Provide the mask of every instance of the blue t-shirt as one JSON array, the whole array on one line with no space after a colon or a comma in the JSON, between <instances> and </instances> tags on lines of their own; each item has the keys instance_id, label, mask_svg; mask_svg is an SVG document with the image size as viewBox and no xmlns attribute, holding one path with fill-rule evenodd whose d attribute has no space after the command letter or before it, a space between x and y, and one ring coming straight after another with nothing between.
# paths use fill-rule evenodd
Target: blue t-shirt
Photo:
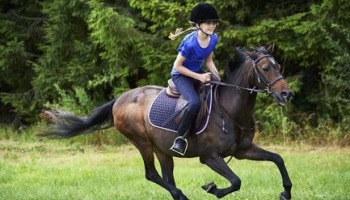
<instances>
[{"instance_id":1,"label":"blue t-shirt","mask_svg":"<svg viewBox=\"0 0 350 200\"><path fill-rule=\"evenodd\" d=\"M210 40L209 45L205 48L200 47L197 38L198 31L194 31L184 37L177 50L182 56L186 58L183 64L186 68L190 69L191 71L198 72L201 70L204 60L213 52L218 41L218 37L215 33L211 35L210 36ZM171 75L177 74L181 74L173 67L172 72L171 70Z\"/></svg>"}]
</instances>

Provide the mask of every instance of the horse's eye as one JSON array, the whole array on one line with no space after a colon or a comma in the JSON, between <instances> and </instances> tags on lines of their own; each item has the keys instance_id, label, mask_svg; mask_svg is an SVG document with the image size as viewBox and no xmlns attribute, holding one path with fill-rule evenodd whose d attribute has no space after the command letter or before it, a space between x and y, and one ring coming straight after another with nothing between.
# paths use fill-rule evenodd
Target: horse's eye
<instances>
[{"instance_id":1,"label":"horse's eye","mask_svg":"<svg viewBox=\"0 0 350 200\"><path fill-rule=\"evenodd\" d=\"M269 71L269 66L267 65L263 65L262 68L264 71Z\"/></svg>"}]
</instances>

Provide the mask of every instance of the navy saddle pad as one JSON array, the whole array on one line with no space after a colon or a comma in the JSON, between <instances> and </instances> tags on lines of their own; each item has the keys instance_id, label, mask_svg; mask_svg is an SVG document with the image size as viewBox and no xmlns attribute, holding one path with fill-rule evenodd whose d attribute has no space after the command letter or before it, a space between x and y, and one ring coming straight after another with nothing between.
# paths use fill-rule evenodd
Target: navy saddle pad
<instances>
[{"instance_id":1,"label":"navy saddle pad","mask_svg":"<svg viewBox=\"0 0 350 200\"><path fill-rule=\"evenodd\" d=\"M177 111L175 110L178 99L178 98L169 97L166 93L166 89L163 89L156 97L153 101L149 111L148 114L149 121L152 126L169 131L176 132L177 132L177 126L172 118L174 118L173 114ZM206 116L204 116L200 124L196 129L195 134L199 134L204 131L209 121L209 116L211 111L212 105L212 85L206 87L210 87L208 93L206 94L206 98L208 111Z\"/></svg>"}]
</instances>

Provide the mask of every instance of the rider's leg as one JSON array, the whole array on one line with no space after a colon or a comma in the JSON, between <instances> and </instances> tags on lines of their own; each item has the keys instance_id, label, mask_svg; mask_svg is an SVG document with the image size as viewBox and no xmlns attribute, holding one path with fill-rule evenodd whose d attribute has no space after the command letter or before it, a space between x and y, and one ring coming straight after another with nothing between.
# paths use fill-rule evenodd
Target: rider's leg
<instances>
[{"instance_id":1,"label":"rider's leg","mask_svg":"<svg viewBox=\"0 0 350 200\"><path fill-rule=\"evenodd\" d=\"M173 145L170 149L175 152L181 154L179 155L184 155L187 149L187 141L186 137L187 137L190 131L192 126L196 119L197 115L190 112L186 110L184 115L181 121L178 131L178 136L174 141Z\"/></svg>"},{"instance_id":2,"label":"rider's leg","mask_svg":"<svg viewBox=\"0 0 350 200\"><path fill-rule=\"evenodd\" d=\"M175 152L181 154L179 155L184 155L187 149L187 142L186 138L190 131L192 126L195 122L198 112L199 112L201 103L198 94L196 90L196 86L198 83L198 81L188 77L181 75L173 76L173 81L179 91L184 97L188 102L188 104L183 117L180 123L178 130L178 136L175 140L173 145L170 149Z\"/></svg>"}]
</instances>

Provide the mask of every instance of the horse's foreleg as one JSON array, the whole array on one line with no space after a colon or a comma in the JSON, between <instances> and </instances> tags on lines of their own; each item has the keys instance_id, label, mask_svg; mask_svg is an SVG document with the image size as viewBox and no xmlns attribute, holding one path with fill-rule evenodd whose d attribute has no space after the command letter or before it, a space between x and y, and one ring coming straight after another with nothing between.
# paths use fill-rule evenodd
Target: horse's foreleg
<instances>
[{"instance_id":1,"label":"horse's foreleg","mask_svg":"<svg viewBox=\"0 0 350 200\"><path fill-rule=\"evenodd\" d=\"M283 159L279 154L270 152L252 144L250 147L243 150L239 150L234 156L238 159L246 159L260 161L270 161L276 164L279 170L282 177L284 192L281 193L280 198L282 200L287 200L291 199L291 193L292 183L289 176Z\"/></svg>"},{"instance_id":2,"label":"horse's foreleg","mask_svg":"<svg viewBox=\"0 0 350 200\"><path fill-rule=\"evenodd\" d=\"M188 198L183 194L181 190L177 189L173 183L171 182L174 182L172 175L167 177L170 180L165 180L161 177L157 171L155 166L154 161L153 147L149 145L145 146L145 145L135 145L139 150L142 156L144 163L146 175L146 179L159 185L168 191L169 191L172 196L174 200L188 200Z\"/></svg>"},{"instance_id":3,"label":"horse's foreleg","mask_svg":"<svg viewBox=\"0 0 350 200\"><path fill-rule=\"evenodd\" d=\"M209 193L214 194L216 197L221 198L232 192L237 191L239 190L241 185L241 181L238 176L234 174L234 172L230 169L221 156L214 154L213 155L207 156L202 158L201 156L200 161L208 166L213 170L230 181L231 185L230 187L222 189L218 189L215 183L210 183L203 186L201 187Z\"/></svg>"}]
</instances>

